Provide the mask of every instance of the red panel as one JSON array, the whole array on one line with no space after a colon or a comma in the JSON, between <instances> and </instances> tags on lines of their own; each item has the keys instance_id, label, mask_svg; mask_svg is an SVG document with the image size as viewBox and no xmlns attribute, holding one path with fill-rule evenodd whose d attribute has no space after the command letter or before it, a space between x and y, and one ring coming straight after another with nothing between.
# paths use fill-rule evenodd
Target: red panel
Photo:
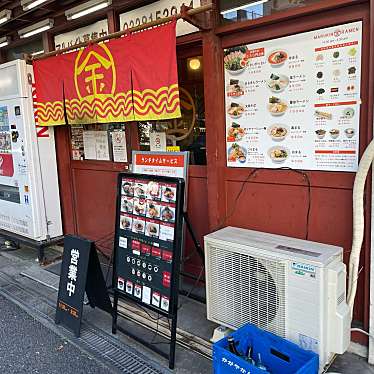
<instances>
[{"instance_id":1,"label":"red panel","mask_svg":"<svg viewBox=\"0 0 374 374\"><path fill-rule=\"evenodd\" d=\"M104 250L109 253L112 247L111 240L113 236L115 221L115 208L117 177L117 172L111 170L73 169L73 174L75 198L75 210L78 234L89 239L96 240L108 236L109 240L104 240ZM188 184L188 214L197 236L202 245L204 235L209 232L207 216L207 192L206 167L193 167L190 171L190 176ZM188 233L186 236L186 257L193 256L186 263L186 270L196 275L200 274L201 264L200 259L195 250L194 245Z\"/></svg>"},{"instance_id":2,"label":"red panel","mask_svg":"<svg viewBox=\"0 0 374 374\"><path fill-rule=\"evenodd\" d=\"M231 182L226 182L227 192L227 212L231 217L226 221L226 225L248 228L255 230L302 238L306 238L306 224L308 188L306 187L276 185L272 184L247 183L239 199L236 204L236 208L233 213L234 202L238 194L242 184L241 182Z\"/></svg>"},{"instance_id":3,"label":"red panel","mask_svg":"<svg viewBox=\"0 0 374 374\"><path fill-rule=\"evenodd\" d=\"M225 126L224 110L223 67L219 65L222 60L222 48L265 40L358 20L363 20L362 79L362 96L360 136L360 151L361 155L372 135L372 117L367 109L372 108L373 95L368 82L372 82L373 73L369 63L370 41L368 3L354 2L358 5L339 8L340 4L349 4L346 0L320 2L321 9L314 9L313 14L309 13L312 8L305 8L305 16L295 17L290 23L287 17L291 12L257 21L253 20L219 28L222 33L222 39L214 38L208 34L204 38L204 60L209 68L204 70L205 76L205 92L214 92L216 95L208 95L205 100L207 135L207 149L210 229L214 230L223 220L225 216L231 214L230 208L241 186L251 170L226 167ZM235 213L228 220L228 224L302 238L306 232L306 202L308 189L304 180L293 172L269 170L265 171L261 170L251 180L241 197ZM310 171L308 175L312 186L312 208L309 225L309 239L327 243L337 244L349 251L352 238L352 186L354 173L342 173ZM370 248L370 219L367 220L361 263L363 270L360 275L358 292L355 306L354 317L368 327L369 294L368 289L369 258ZM366 190L365 200L366 218L370 218L370 196ZM323 9L325 5L337 7L329 10ZM346 262L350 252L344 254Z\"/></svg>"},{"instance_id":4,"label":"red panel","mask_svg":"<svg viewBox=\"0 0 374 374\"><path fill-rule=\"evenodd\" d=\"M105 241L106 247L105 251L109 253L112 247L111 240L114 236L115 220L116 191L117 181L117 173L111 172L88 170L73 170L75 201L75 211L77 223L78 234L88 239L95 240L108 236L109 239Z\"/></svg>"},{"instance_id":5,"label":"red panel","mask_svg":"<svg viewBox=\"0 0 374 374\"><path fill-rule=\"evenodd\" d=\"M188 214L190 221L201 244L203 247L203 236L209 232L208 211L208 197L207 190L206 167L204 166L199 167L195 166L195 168L201 169L190 173L188 184ZM197 254L189 234L187 232L185 243L185 257L193 256L185 263L184 270L185 270L197 276L200 275L202 263L199 256ZM201 176L196 177L192 176L198 174L199 171Z\"/></svg>"},{"instance_id":6,"label":"red panel","mask_svg":"<svg viewBox=\"0 0 374 374\"><path fill-rule=\"evenodd\" d=\"M55 127L56 152L59 181L59 186L61 205L63 226L64 234L76 234L76 222L73 192L71 161L70 148L71 146L69 134L69 128L65 126Z\"/></svg>"},{"instance_id":7,"label":"red panel","mask_svg":"<svg viewBox=\"0 0 374 374\"><path fill-rule=\"evenodd\" d=\"M227 221L227 225L235 226L293 237L305 239L307 232L308 187L291 185L256 183L247 183L233 211L234 203L243 182L229 181L225 184L227 188L227 213L231 216ZM344 189L318 188L311 188L311 206L308 233L308 240L344 247L344 260L347 265L352 242L352 191ZM364 295L363 278L364 273L361 273L356 300L362 300ZM354 318L360 320L363 312L363 303L358 302L355 306Z\"/></svg>"}]
</instances>

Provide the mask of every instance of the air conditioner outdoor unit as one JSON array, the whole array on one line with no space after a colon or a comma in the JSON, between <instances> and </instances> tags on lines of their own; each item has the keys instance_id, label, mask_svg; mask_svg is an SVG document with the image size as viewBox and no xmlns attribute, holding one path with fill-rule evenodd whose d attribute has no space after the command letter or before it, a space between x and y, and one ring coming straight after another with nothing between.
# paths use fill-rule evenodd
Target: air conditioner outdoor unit
<instances>
[{"instance_id":1,"label":"air conditioner outdoor unit","mask_svg":"<svg viewBox=\"0 0 374 374\"><path fill-rule=\"evenodd\" d=\"M314 351L319 354L321 373L326 364L331 360L334 354L341 354L345 352L350 342L350 312L346 302L346 270L343 260L343 250L339 247L287 237L231 227L228 227L205 236L206 283L207 291L207 319L236 330L245 323L252 323L261 328L292 341L305 349Z\"/></svg>"}]
</instances>

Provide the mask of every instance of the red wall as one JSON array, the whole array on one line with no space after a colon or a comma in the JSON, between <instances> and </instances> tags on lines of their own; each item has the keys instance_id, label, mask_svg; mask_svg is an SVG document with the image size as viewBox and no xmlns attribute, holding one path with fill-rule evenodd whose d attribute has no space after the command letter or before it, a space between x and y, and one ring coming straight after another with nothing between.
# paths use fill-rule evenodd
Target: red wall
<instances>
[{"instance_id":1,"label":"red wall","mask_svg":"<svg viewBox=\"0 0 374 374\"><path fill-rule=\"evenodd\" d=\"M352 192L354 173L334 172L306 172L311 182L311 206L308 225L307 216L309 192L306 181L302 175L286 170L260 170L248 179L251 169L226 168L225 125L225 105L223 71L223 49L235 45L248 44L358 20L363 20L362 90L362 102L360 118L360 149L361 155L372 136L372 95L373 73L369 63L371 25L368 4L341 7L336 1L334 10L328 8L329 2L322 2L313 8L288 12L286 17L280 14L267 17L266 21L260 19L221 27L216 30L217 35L205 35L203 44L204 64L211 67L204 77L205 91L216 93L206 97L205 107L206 111L208 174L208 210L211 230L222 225L222 221L229 225L305 239L308 232L308 240L344 247L344 261L348 263L352 240ZM365 199L366 223L365 241L361 257L362 271L359 276L358 290L354 311L354 319L362 323L364 328L368 329L369 292L370 214L370 195L367 188ZM353 337L361 342L366 342L366 338L362 335ZM244 183L244 189L238 199L238 194Z\"/></svg>"},{"instance_id":2,"label":"red wall","mask_svg":"<svg viewBox=\"0 0 374 374\"><path fill-rule=\"evenodd\" d=\"M72 161L72 187L74 210L74 215L76 227L74 232L89 239L100 240L100 248L109 255L112 249L112 242L114 234L117 177L121 167L104 163L86 161L78 162ZM189 166L188 193L188 215L198 238L202 244L204 235L209 232L209 227L207 207L207 183L205 166ZM190 235L186 232L185 257L192 257L185 263L185 269L194 274L199 275L202 263L194 248ZM71 227L72 216L64 216L64 224Z\"/></svg>"}]
</instances>

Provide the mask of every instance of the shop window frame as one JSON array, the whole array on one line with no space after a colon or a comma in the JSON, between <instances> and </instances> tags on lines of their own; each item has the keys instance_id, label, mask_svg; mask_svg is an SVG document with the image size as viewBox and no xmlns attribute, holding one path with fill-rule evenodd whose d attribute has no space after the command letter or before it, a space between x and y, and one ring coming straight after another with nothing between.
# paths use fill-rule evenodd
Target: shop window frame
<instances>
[{"instance_id":1,"label":"shop window frame","mask_svg":"<svg viewBox=\"0 0 374 374\"><path fill-rule=\"evenodd\" d=\"M228 24L220 24L219 0L215 0L217 12L215 34L219 36L224 36L233 33L260 27L282 21L289 20L305 16L311 16L315 14L334 9L337 9L358 4L367 3L367 0L327 0L317 3L301 7L294 8L269 15L264 17L251 20L239 21Z\"/></svg>"}]
</instances>

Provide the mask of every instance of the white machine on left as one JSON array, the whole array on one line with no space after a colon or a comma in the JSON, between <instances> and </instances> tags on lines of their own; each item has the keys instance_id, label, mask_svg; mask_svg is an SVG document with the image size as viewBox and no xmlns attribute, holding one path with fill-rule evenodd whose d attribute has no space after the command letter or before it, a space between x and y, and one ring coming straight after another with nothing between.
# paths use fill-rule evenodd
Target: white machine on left
<instances>
[{"instance_id":1,"label":"white machine on left","mask_svg":"<svg viewBox=\"0 0 374 374\"><path fill-rule=\"evenodd\" d=\"M54 134L53 127L41 128L36 126L34 114L33 99L33 68L22 60L18 60L0 65L0 229L39 242L62 236L62 228L59 189Z\"/></svg>"}]
</instances>

